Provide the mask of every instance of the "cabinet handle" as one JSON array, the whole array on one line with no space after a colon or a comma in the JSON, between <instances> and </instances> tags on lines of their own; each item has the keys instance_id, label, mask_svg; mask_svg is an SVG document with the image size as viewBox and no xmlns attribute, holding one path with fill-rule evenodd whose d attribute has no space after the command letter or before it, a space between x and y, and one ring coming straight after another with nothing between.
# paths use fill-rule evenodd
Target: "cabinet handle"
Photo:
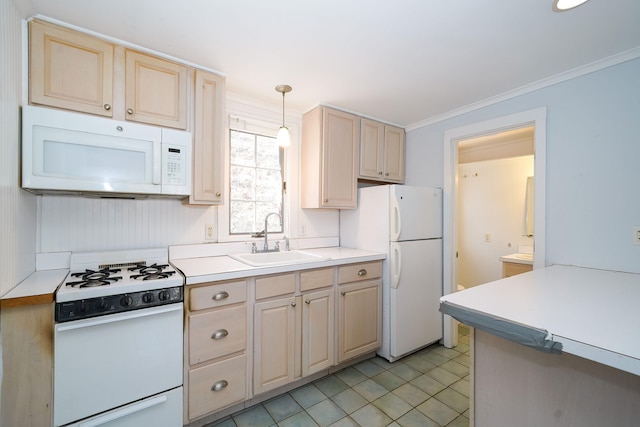
<instances>
[{"instance_id":1,"label":"cabinet handle","mask_svg":"<svg viewBox=\"0 0 640 427\"><path fill-rule=\"evenodd\" d=\"M340 294L342 296L343 296L347 293L345 291L341 291Z\"/></svg>"},{"instance_id":2,"label":"cabinet handle","mask_svg":"<svg viewBox=\"0 0 640 427\"><path fill-rule=\"evenodd\" d=\"M328 203L328 199L324 199L324 203Z\"/></svg>"},{"instance_id":3,"label":"cabinet handle","mask_svg":"<svg viewBox=\"0 0 640 427\"><path fill-rule=\"evenodd\" d=\"M305 299L305 303L308 304L310 304L310 300L309 299Z\"/></svg>"},{"instance_id":4,"label":"cabinet handle","mask_svg":"<svg viewBox=\"0 0 640 427\"><path fill-rule=\"evenodd\" d=\"M216 197L220 197L221 195L221 193L220 192L216 192L215 196L216 194Z\"/></svg>"},{"instance_id":5,"label":"cabinet handle","mask_svg":"<svg viewBox=\"0 0 640 427\"><path fill-rule=\"evenodd\" d=\"M108 111L111 109L111 105L109 104L104 104L104 109Z\"/></svg>"},{"instance_id":6,"label":"cabinet handle","mask_svg":"<svg viewBox=\"0 0 640 427\"><path fill-rule=\"evenodd\" d=\"M390 175L387 171L387 173L385 173L385 176L389 176Z\"/></svg>"},{"instance_id":7,"label":"cabinet handle","mask_svg":"<svg viewBox=\"0 0 640 427\"><path fill-rule=\"evenodd\" d=\"M380 175L381 175L384 173L381 171L377 173Z\"/></svg>"},{"instance_id":8,"label":"cabinet handle","mask_svg":"<svg viewBox=\"0 0 640 427\"><path fill-rule=\"evenodd\" d=\"M215 331L214 331L212 335L211 334L211 339L216 340L218 340L224 338L229 334L228 330L224 329L220 329Z\"/></svg>"},{"instance_id":9,"label":"cabinet handle","mask_svg":"<svg viewBox=\"0 0 640 427\"><path fill-rule=\"evenodd\" d=\"M123 131L123 127L121 126L117 126L116 129L117 131L121 132Z\"/></svg>"},{"instance_id":10,"label":"cabinet handle","mask_svg":"<svg viewBox=\"0 0 640 427\"><path fill-rule=\"evenodd\" d=\"M291 302L291 306L294 307L296 307L296 303L295 302Z\"/></svg>"},{"instance_id":11,"label":"cabinet handle","mask_svg":"<svg viewBox=\"0 0 640 427\"><path fill-rule=\"evenodd\" d=\"M219 301L225 299L229 297L229 294L225 291L221 291L223 292L218 292L217 294L213 295L212 300L217 301Z\"/></svg>"},{"instance_id":12,"label":"cabinet handle","mask_svg":"<svg viewBox=\"0 0 640 427\"><path fill-rule=\"evenodd\" d=\"M228 381L224 380L223 380L215 382L211 388L211 392L212 391L216 392L221 391L227 387L228 385Z\"/></svg>"},{"instance_id":13,"label":"cabinet handle","mask_svg":"<svg viewBox=\"0 0 640 427\"><path fill-rule=\"evenodd\" d=\"M128 107L127 112L129 115L133 115L134 114L134 110L130 108L129 109Z\"/></svg>"},{"instance_id":14,"label":"cabinet handle","mask_svg":"<svg viewBox=\"0 0 640 427\"><path fill-rule=\"evenodd\" d=\"M365 269L360 269L357 274L359 276L366 276L367 272L367 270Z\"/></svg>"}]
</instances>

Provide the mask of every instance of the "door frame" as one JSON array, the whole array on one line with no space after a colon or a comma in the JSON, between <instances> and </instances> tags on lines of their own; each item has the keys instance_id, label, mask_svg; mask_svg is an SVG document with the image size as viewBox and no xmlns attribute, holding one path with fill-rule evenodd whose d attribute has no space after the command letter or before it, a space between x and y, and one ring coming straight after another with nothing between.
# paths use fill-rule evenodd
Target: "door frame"
<instances>
[{"instance_id":1,"label":"door frame","mask_svg":"<svg viewBox=\"0 0 640 427\"><path fill-rule=\"evenodd\" d=\"M534 126L534 174L535 178L534 203L534 269L544 267L546 258L545 238L546 164L546 126L547 110L545 106L448 130L444 133L444 174L443 197L443 296L457 291L456 251L457 247L457 205L458 179L458 146L460 141L528 126ZM450 348L457 345L457 331L455 320L448 315L444 315L443 332L443 346Z\"/></svg>"}]
</instances>

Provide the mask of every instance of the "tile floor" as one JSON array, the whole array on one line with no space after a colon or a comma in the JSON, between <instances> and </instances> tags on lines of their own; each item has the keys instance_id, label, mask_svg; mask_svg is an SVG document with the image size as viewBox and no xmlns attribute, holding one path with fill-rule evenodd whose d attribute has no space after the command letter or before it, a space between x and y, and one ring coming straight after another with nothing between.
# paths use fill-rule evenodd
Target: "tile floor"
<instances>
[{"instance_id":1,"label":"tile floor","mask_svg":"<svg viewBox=\"0 0 640 427\"><path fill-rule=\"evenodd\" d=\"M386 426L419 427L445 426L450 427L469 426L469 327L459 325L459 344L454 350L435 344L391 364L381 357L374 357L234 414L206 427L327 427L382 427Z\"/></svg>"}]
</instances>

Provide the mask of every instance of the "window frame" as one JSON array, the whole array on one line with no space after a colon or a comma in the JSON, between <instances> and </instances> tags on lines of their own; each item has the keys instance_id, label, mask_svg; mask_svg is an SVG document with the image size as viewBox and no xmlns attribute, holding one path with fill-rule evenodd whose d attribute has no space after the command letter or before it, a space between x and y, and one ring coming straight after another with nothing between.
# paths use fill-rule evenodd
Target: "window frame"
<instances>
[{"instance_id":1,"label":"window frame","mask_svg":"<svg viewBox=\"0 0 640 427\"><path fill-rule=\"evenodd\" d=\"M276 139L276 136L262 132L258 129L244 129L240 130L230 126L228 130L229 147L228 166L229 170L228 189L229 195L228 199L227 213L229 216L229 222L226 230L229 236L240 236L249 237L256 232L260 232L263 228L260 218L256 218L256 226L254 230L243 232L232 232L231 227L231 205L232 201L231 194L231 181L230 177L231 167L231 132L239 132L254 136L254 149L258 143L257 138L263 137ZM281 204L279 212L276 212L282 220L282 227L281 231L272 231L271 233L275 235L280 234L284 234L284 213L286 209L285 198L286 193L285 164L284 160L285 152L284 147L278 147L278 155L280 167L280 173L282 185L280 189L281 197ZM255 170L260 169L266 169L256 165L250 168ZM257 199L252 202L258 203ZM235 165L239 167L244 165Z\"/></svg>"},{"instance_id":2,"label":"window frame","mask_svg":"<svg viewBox=\"0 0 640 427\"><path fill-rule=\"evenodd\" d=\"M224 178L225 203L216 208L217 243L253 242L257 241L248 234L229 234L230 162L229 156L230 140L230 130L238 130L276 137L282 122L281 112L272 114L270 109L259 106L245 104L244 100L232 101L233 106L227 110L227 128L225 133L224 150ZM291 158L295 164L298 153L299 118L287 116L287 120L291 120L291 124L287 121L291 136L291 146L286 148L283 155L283 177L286 184L283 200L283 219L284 225L282 233L269 233L269 241L282 240L286 236L291 236L290 229L297 227L291 223L297 221L297 216L292 217L292 201L297 204L297 196L290 191L297 191L297 185L292 185L291 178L297 179L297 172L291 169ZM239 246L237 250L244 251Z\"/></svg>"}]
</instances>

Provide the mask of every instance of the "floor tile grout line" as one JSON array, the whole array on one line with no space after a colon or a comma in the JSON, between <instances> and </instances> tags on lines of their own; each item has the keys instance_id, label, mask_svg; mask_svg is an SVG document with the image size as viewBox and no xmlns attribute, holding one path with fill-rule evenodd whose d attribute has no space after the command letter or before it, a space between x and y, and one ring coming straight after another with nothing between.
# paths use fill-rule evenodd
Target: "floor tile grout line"
<instances>
[{"instance_id":1,"label":"floor tile grout line","mask_svg":"<svg viewBox=\"0 0 640 427\"><path fill-rule=\"evenodd\" d=\"M357 424L347 424L349 425L359 425L352 415L370 406L389 418L391 424L398 425L398 421L414 410L418 411L424 417L430 417L418 408L425 405L429 400L433 399L451 411L447 417L454 417L442 426L468 426L469 419L464 414L469 411L468 396L451 387L468 377L470 367L458 362L454 359L466 356L469 357L469 345L463 342L465 336L469 336L469 329L464 327L459 329L463 351L448 349L438 344L434 344L392 363L378 356L373 357L305 385L233 414L223 419L207 425L206 427L245 427L242 422L238 423L238 419L242 420L242 414L248 414L254 411L270 418L264 420L264 424L251 424L267 427L288 425L288 421L295 417L306 417L305 419L314 423L309 425L320 425L318 420L309 413L309 409L326 401L340 410L344 415L334 421L343 423L345 419ZM433 394L415 387L429 397L415 406L393 392L406 385L414 386L411 381L426 375L443 387ZM388 395L394 396L407 404L410 408L395 418L373 404ZM335 397L350 389L367 402L351 412L347 412L336 402ZM300 409L277 422L274 412L278 409L269 410L269 405L275 405L274 401L281 399L287 395ZM311 385L324 397L306 408L293 393ZM370 380L386 391L382 394L370 400L354 388L368 380ZM435 396L440 395L443 400L443 394L446 390L450 390L455 398L466 402L466 408L461 412ZM392 372L393 369L400 370L403 366L420 373L421 375L409 381ZM397 377L402 383L390 389L373 378L377 378L381 381L385 381L378 376L385 372L393 376L387 379L394 382ZM437 371L439 375L450 376L448 381L453 377L457 378L448 384L444 384L427 374L438 368L444 372ZM343 377L356 374L344 372L352 368L357 374L362 376L359 381L349 384L339 377L342 372ZM434 365L424 372L410 365L417 365L415 357ZM441 366L450 362L461 366L458 373L449 371ZM440 360L439 365L421 357L431 353L432 361ZM340 391L335 391L332 387L337 387ZM326 416L326 413L315 416ZM456 365L448 365L451 369ZM305 426L308 424L294 424ZM317 384L323 384L320 388ZM392 412L388 407L387 411ZM382 406L382 402L377 403ZM458 406L462 408L462 403ZM438 422L430 418L434 422Z\"/></svg>"}]
</instances>

